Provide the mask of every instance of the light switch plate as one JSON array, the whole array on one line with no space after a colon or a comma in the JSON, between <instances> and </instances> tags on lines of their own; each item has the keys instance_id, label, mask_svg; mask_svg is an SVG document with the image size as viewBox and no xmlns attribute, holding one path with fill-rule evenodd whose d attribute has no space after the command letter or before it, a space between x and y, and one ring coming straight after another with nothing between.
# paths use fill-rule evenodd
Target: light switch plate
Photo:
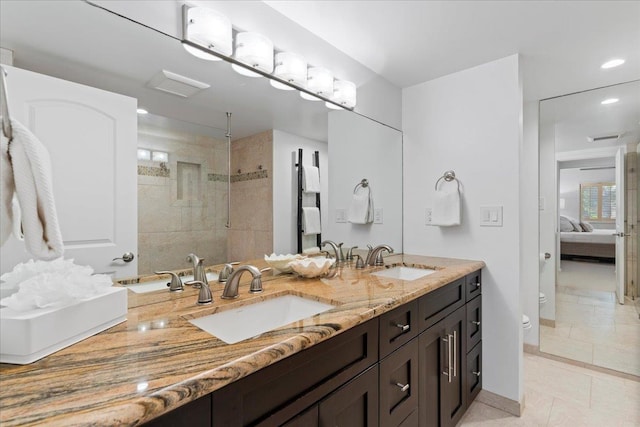
<instances>
[{"instance_id":1,"label":"light switch plate","mask_svg":"<svg viewBox=\"0 0 640 427\"><path fill-rule=\"evenodd\" d=\"M338 223L345 223L347 222L346 217L346 209L336 209L335 212L335 222Z\"/></svg>"},{"instance_id":2,"label":"light switch plate","mask_svg":"<svg viewBox=\"0 0 640 427\"><path fill-rule=\"evenodd\" d=\"M480 226L499 227L503 226L503 206L480 206Z\"/></svg>"},{"instance_id":3,"label":"light switch plate","mask_svg":"<svg viewBox=\"0 0 640 427\"><path fill-rule=\"evenodd\" d=\"M375 208L374 211L374 223L377 224L382 224L383 222L383 209L381 208Z\"/></svg>"}]
</instances>

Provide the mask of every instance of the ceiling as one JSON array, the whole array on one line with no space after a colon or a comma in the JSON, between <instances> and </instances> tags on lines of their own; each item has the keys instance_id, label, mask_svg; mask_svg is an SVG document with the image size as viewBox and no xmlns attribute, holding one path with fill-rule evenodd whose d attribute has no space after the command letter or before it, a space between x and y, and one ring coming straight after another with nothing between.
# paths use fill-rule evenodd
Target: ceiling
<instances>
[{"instance_id":1,"label":"ceiling","mask_svg":"<svg viewBox=\"0 0 640 427\"><path fill-rule=\"evenodd\" d=\"M404 88L517 53L522 55L525 100L536 100L632 80L640 78L640 1L347 1L265 1L272 7L399 87ZM607 70L600 69L601 64L613 57L621 57L627 60L623 67Z\"/></svg>"}]
</instances>

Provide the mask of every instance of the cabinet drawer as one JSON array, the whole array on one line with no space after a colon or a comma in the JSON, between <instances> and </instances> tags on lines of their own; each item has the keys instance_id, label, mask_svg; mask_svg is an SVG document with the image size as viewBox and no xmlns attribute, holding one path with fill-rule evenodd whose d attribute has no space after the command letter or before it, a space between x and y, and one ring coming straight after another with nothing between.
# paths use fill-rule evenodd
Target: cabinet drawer
<instances>
[{"instance_id":1,"label":"cabinet drawer","mask_svg":"<svg viewBox=\"0 0 640 427\"><path fill-rule=\"evenodd\" d=\"M466 349L471 349L477 345L482 338L482 326L481 322L482 312L482 308L481 301L482 297L481 295L466 304L466 315L467 323L466 327L467 331L466 337L467 341Z\"/></svg>"},{"instance_id":2,"label":"cabinet drawer","mask_svg":"<svg viewBox=\"0 0 640 427\"><path fill-rule=\"evenodd\" d=\"M466 389L467 397L466 401L468 407L482 388L482 342L479 342L467 355Z\"/></svg>"},{"instance_id":3,"label":"cabinet drawer","mask_svg":"<svg viewBox=\"0 0 640 427\"><path fill-rule=\"evenodd\" d=\"M380 330L379 336L380 356L380 360L402 346L418 335L418 302L414 300L380 316L379 326Z\"/></svg>"},{"instance_id":4,"label":"cabinet drawer","mask_svg":"<svg viewBox=\"0 0 640 427\"><path fill-rule=\"evenodd\" d=\"M338 387L372 365L377 365L378 355L378 319L372 319L337 336L258 371L213 393L212 403L215 410L213 425L227 427L259 424L270 425L280 425L326 396Z\"/></svg>"},{"instance_id":5,"label":"cabinet drawer","mask_svg":"<svg viewBox=\"0 0 640 427\"><path fill-rule=\"evenodd\" d=\"M375 427L379 426L378 411L378 365L374 366L337 390L319 403L319 427Z\"/></svg>"},{"instance_id":6,"label":"cabinet drawer","mask_svg":"<svg viewBox=\"0 0 640 427\"><path fill-rule=\"evenodd\" d=\"M418 409L416 409L406 418L397 426L400 427L418 427L419 423L419 413Z\"/></svg>"},{"instance_id":7,"label":"cabinet drawer","mask_svg":"<svg viewBox=\"0 0 640 427\"><path fill-rule=\"evenodd\" d=\"M419 298L418 303L419 304L418 311L419 315L420 331L424 331L465 304L465 276L447 285Z\"/></svg>"},{"instance_id":8,"label":"cabinet drawer","mask_svg":"<svg viewBox=\"0 0 640 427\"><path fill-rule=\"evenodd\" d=\"M481 270L479 270L466 276L465 279L466 282L465 287L466 300L467 302L476 297L476 296L481 294L482 289Z\"/></svg>"},{"instance_id":9,"label":"cabinet drawer","mask_svg":"<svg viewBox=\"0 0 640 427\"><path fill-rule=\"evenodd\" d=\"M417 408L418 400L418 340L414 339L397 350L380 362L379 383L379 391L380 397L379 414L380 426L398 426Z\"/></svg>"}]
</instances>

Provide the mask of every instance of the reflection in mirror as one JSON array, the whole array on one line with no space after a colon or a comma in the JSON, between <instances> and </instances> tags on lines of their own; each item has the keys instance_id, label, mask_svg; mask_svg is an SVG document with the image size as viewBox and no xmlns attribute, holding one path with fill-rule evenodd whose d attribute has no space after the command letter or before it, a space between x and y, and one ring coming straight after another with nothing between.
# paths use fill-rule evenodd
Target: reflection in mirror
<instances>
[{"instance_id":1,"label":"reflection in mirror","mask_svg":"<svg viewBox=\"0 0 640 427\"><path fill-rule=\"evenodd\" d=\"M184 257L192 251L207 259L207 265L258 258L275 250L280 253L296 252L297 151L304 148L304 163L311 163L311 152L320 152L322 238L345 242L345 246L388 243L401 252L401 193L401 132L352 112L328 110L322 102L306 102L294 91L275 91L265 79L246 78L232 71L229 63L204 61L189 54L176 39L83 2L9 2L3 5L1 36L2 47L13 52L13 66L76 84L89 91L87 109L101 110L91 105L100 94L117 99L127 108L117 108L135 124L124 138L116 139L123 147L100 145L115 163L96 176L97 165L107 165L87 147L85 159L77 152L54 162L54 171L64 169L77 190L95 194L88 198L56 196L60 216L76 211L81 219L66 222L62 230L67 257L73 248L76 261L117 277L126 277L158 270L188 268ZM336 226L330 207L347 209L346 202L332 203L334 187L348 195L354 186L352 174L380 182L393 182L393 198L383 197L388 188L376 184L379 206L385 210L383 224L352 225L360 231L357 240ZM329 114L352 117L352 136L332 142ZM8 76L9 100L15 111L32 109L33 99L21 97L16 72ZM69 129L79 128L77 120L68 122L70 115L62 115L53 127L59 131L46 144L62 144L68 141ZM106 228L86 227L85 234L78 233L85 224L96 222L95 216L84 215L88 199L101 204ZM367 153L363 161L351 161L347 167L331 168L336 157L345 154L340 147L346 143L354 153ZM229 174L226 140L226 112L231 112L231 192L226 191ZM135 195L137 202L122 214L113 209L122 192ZM94 139L95 128L82 128L77 134L77 144ZM1 271L9 271L17 261L7 255L10 251L3 246ZM128 251L138 254L133 262L110 261ZM136 117L135 107L144 107L151 114ZM124 235L134 236L135 241L120 245ZM227 216L226 203L231 196L231 217ZM393 230L393 243L389 234L378 234L383 230ZM94 249L96 258L82 258ZM35 129L34 123L25 115L26 124ZM104 185L98 192L90 189L99 183ZM35 132L45 140L45 128ZM381 137L372 150L372 137ZM127 159L123 164L115 158L125 155ZM117 184L117 178L126 178L126 184ZM358 134L360 125L370 129ZM69 186L59 192L72 194ZM110 125L115 129L122 128L117 122ZM50 145L49 150L58 154L58 149ZM136 163L137 148L142 150Z\"/></svg>"},{"instance_id":2,"label":"reflection in mirror","mask_svg":"<svg viewBox=\"0 0 640 427\"><path fill-rule=\"evenodd\" d=\"M638 295L638 188L638 149L640 138L640 81L635 81L542 101L540 105L540 198L545 201L545 209L540 211L540 252L550 252L553 256L542 264L540 280L540 351L635 375L640 375L640 348L631 341L640 335L640 309Z\"/></svg>"}]
</instances>

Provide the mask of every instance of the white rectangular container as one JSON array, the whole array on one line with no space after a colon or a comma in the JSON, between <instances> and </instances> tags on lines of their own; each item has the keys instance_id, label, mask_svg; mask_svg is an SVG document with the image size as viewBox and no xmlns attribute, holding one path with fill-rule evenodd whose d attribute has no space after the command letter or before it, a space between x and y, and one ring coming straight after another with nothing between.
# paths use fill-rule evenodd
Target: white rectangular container
<instances>
[{"instance_id":1,"label":"white rectangular container","mask_svg":"<svg viewBox=\"0 0 640 427\"><path fill-rule=\"evenodd\" d=\"M22 312L13 310L7 307L0 308L0 363L28 364L109 328L126 320L127 310L127 289L119 287L110 287L107 293L69 305L60 307L36 309Z\"/></svg>"}]
</instances>

